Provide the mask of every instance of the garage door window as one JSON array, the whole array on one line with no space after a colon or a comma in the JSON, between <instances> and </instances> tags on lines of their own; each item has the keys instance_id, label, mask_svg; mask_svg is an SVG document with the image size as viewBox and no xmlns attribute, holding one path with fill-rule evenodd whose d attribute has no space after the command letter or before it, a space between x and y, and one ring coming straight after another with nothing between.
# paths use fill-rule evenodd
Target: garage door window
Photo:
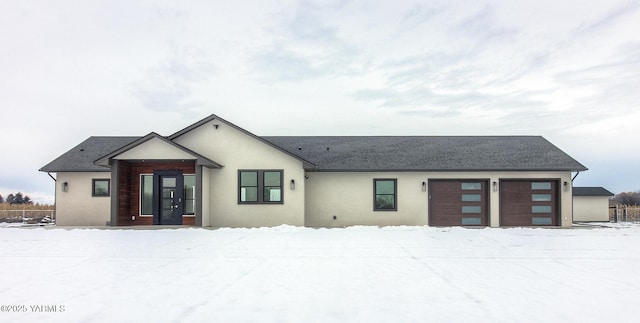
<instances>
[{"instance_id":1,"label":"garage door window","mask_svg":"<svg viewBox=\"0 0 640 323\"><path fill-rule=\"evenodd\" d=\"M535 205L533 206L532 207L532 213L552 213L552 208L551 206Z\"/></svg>"},{"instance_id":2,"label":"garage door window","mask_svg":"<svg viewBox=\"0 0 640 323\"><path fill-rule=\"evenodd\" d=\"M532 182L531 185L531 189L534 190L550 190L551 188L551 183L549 182Z\"/></svg>"},{"instance_id":3,"label":"garage door window","mask_svg":"<svg viewBox=\"0 0 640 323\"><path fill-rule=\"evenodd\" d=\"M481 200L481 194L462 194L461 199L461 201L466 202L480 202Z\"/></svg>"},{"instance_id":4,"label":"garage door window","mask_svg":"<svg viewBox=\"0 0 640 323\"><path fill-rule=\"evenodd\" d=\"M461 183L461 189L464 190L481 190L482 186L482 184L478 182L465 182Z\"/></svg>"},{"instance_id":5,"label":"garage door window","mask_svg":"<svg viewBox=\"0 0 640 323\"><path fill-rule=\"evenodd\" d=\"M374 211L393 211L397 210L396 200L397 194L397 179L374 179Z\"/></svg>"},{"instance_id":6,"label":"garage door window","mask_svg":"<svg viewBox=\"0 0 640 323\"><path fill-rule=\"evenodd\" d=\"M481 206L462 206L462 212L463 214L476 213L476 214L481 213Z\"/></svg>"},{"instance_id":7,"label":"garage door window","mask_svg":"<svg viewBox=\"0 0 640 323\"><path fill-rule=\"evenodd\" d=\"M532 201L535 202L542 202L551 201L551 194L532 194Z\"/></svg>"}]
</instances>

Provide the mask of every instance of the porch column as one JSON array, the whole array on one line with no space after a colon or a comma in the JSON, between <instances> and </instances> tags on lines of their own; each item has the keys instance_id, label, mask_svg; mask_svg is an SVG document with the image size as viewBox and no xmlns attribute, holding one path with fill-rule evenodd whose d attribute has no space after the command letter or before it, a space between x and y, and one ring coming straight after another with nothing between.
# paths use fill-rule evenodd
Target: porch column
<instances>
[{"instance_id":1,"label":"porch column","mask_svg":"<svg viewBox=\"0 0 640 323\"><path fill-rule=\"evenodd\" d=\"M119 204L119 185L118 181L119 177L119 165L118 160L111 160L111 184L110 217L110 226L118 226Z\"/></svg>"},{"instance_id":2,"label":"porch column","mask_svg":"<svg viewBox=\"0 0 640 323\"><path fill-rule=\"evenodd\" d=\"M196 165L195 188L196 193L195 200L195 226L202 227L202 197L203 195L202 190L203 182L202 178L203 174L203 165Z\"/></svg>"}]
</instances>

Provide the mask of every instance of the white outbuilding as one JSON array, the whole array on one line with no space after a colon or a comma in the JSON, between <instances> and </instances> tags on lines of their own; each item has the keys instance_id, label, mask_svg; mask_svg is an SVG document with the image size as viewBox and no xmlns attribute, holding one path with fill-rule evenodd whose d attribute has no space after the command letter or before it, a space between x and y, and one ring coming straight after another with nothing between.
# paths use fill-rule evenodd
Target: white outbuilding
<instances>
[{"instance_id":1,"label":"white outbuilding","mask_svg":"<svg viewBox=\"0 0 640 323\"><path fill-rule=\"evenodd\" d=\"M609 222L609 200L614 194L602 187L573 187L573 222Z\"/></svg>"}]
</instances>

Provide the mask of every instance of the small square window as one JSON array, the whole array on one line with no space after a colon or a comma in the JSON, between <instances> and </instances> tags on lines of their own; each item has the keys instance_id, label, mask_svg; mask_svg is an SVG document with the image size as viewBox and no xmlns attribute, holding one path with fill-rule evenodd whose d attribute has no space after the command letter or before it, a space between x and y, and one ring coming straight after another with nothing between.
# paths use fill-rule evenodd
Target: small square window
<instances>
[{"instance_id":1,"label":"small square window","mask_svg":"<svg viewBox=\"0 0 640 323\"><path fill-rule=\"evenodd\" d=\"M92 196L110 196L110 179L93 179L92 182Z\"/></svg>"}]
</instances>

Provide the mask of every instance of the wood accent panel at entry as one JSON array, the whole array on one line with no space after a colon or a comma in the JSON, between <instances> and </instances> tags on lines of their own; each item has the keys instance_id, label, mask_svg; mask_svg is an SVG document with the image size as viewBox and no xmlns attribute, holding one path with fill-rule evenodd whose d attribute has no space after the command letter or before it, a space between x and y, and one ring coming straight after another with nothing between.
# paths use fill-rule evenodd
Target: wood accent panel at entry
<instances>
[{"instance_id":1,"label":"wood accent panel at entry","mask_svg":"<svg viewBox=\"0 0 640 323\"><path fill-rule=\"evenodd\" d=\"M151 161L119 161L119 189L118 193L119 203L119 208L118 225L124 226L141 225L153 225L153 217L140 217L140 174L151 174L156 170L182 170L184 174L195 174L195 161L190 160L184 161L163 161L159 162ZM195 217L183 217L183 225L195 225ZM131 220L133 215L136 220Z\"/></svg>"}]
</instances>

